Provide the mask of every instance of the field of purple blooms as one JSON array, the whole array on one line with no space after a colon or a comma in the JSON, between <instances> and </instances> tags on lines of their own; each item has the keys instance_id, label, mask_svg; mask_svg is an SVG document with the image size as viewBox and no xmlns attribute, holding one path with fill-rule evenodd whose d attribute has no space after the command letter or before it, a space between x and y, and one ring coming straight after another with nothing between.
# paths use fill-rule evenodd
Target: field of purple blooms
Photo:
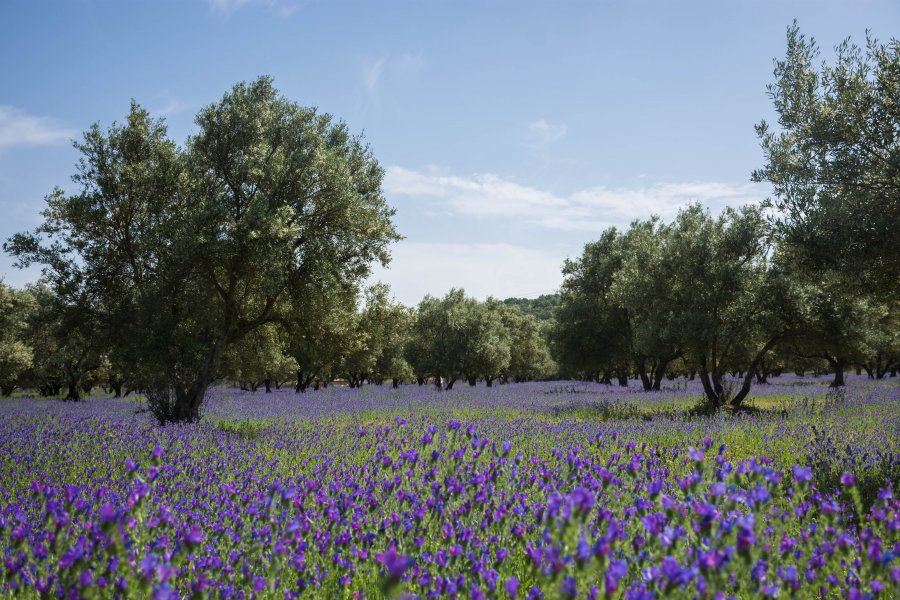
<instances>
[{"instance_id":1,"label":"field of purple blooms","mask_svg":"<svg viewBox=\"0 0 900 600\"><path fill-rule=\"evenodd\" d=\"M467 387L441 392L427 386L339 388L296 394L291 390L249 393L222 387L210 391L201 423L158 427L137 398L93 397L79 403L23 398L0 401L0 597L131 598L281 598L308 597L611 598L900 597L900 504L894 490L900 482L900 389L896 379L873 382L850 376L846 391L829 392L826 379L783 377L754 388L751 412L707 416L691 413L701 394L696 383L677 380L658 394L576 381Z\"/></svg>"}]
</instances>

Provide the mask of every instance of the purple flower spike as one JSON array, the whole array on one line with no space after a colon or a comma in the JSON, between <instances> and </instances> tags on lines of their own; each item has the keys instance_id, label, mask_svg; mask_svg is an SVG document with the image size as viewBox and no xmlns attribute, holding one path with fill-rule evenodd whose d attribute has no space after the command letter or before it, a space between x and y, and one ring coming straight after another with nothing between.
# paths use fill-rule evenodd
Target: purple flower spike
<instances>
[{"instance_id":1,"label":"purple flower spike","mask_svg":"<svg viewBox=\"0 0 900 600\"><path fill-rule=\"evenodd\" d=\"M398 553L395 546L391 545L386 552L376 554L376 560L382 564L387 571L388 577L392 580L399 580L410 566L412 562L410 558Z\"/></svg>"},{"instance_id":2,"label":"purple flower spike","mask_svg":"<svg viewBox=\"0 0 900 600\"><path fill-rule=\"evenodd\" d=\"M190 547L194 547L200 545L204 540L203 533L197 524L192 524L190 528L184 533L184 542Z\"/></svg>"},{"instance_id":3,"label":"purple flower spike","mask_svg":"<svg viewBox=\"0 0 900 600\"><path fill-rule=\"evenodd\" d=\"M794 481L800 483L806 483L811 481L813 476L812 469L809 467L802 467L798 465L794 465L792 468L792 472Z\"/></svg>"},{"instance_id":4,"label":"purple flower spike","mask_svg":"<svg viewBox=\"0 0 900 600\"><path fill-rule=\"evenodd\" d=\"M161 446L158 443L153 449L151 453L153 459L155 463L159 463L165 457L165 452Z\"/></svg>"},{"instance_id":5,"label":"purple flower spike","mask_svg":"<svg viewBox=\"0 0 900 600\"><path fill-rule=\"evenodd\" d=\"M505 582L504 587L505 591L512 597L515 598L518 594L519 587L520 583L518 579L514 576L510 576L508 580Z\"/></svg>"},{"instance_id":6,"label":"purple flower spike","mask_svg":"<svg viewBox=\"0 0 900 600\"><path fill-rule=\"evenodd\" d=\"M840 476L840 482L843 486L848 487L853 487L856 483L856 478L852 473L846 472Z\"/></svg>"}]
</instances>

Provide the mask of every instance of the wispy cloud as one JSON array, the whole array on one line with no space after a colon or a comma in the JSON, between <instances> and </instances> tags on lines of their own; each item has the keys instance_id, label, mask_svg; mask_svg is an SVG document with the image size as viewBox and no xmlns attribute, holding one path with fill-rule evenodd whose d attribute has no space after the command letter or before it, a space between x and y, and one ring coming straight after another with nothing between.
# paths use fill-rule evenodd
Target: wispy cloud
<instances>
[{"instance_id":1,"label":"wispy cloud","mask_svg":"<svg viewBox=\"0 0 900 600\"><path fill-rule=\"evenodd\" d=\"M395 56L382 57L366 61L363 67L361 77L364 85L372 101L379 105L381 89L387 79L406 78L421 70L425 64L424 58L421 53L405 53Z\"/></svg>"},{"instance_id":2,"label":"wispy cloud","mask_svg":"<svg viewBox=\"0 0 900 600\"><path fill-rule=\"evenodd\" d=\"M392 259L389 269L377 267L370 280L387 282L398 299L406 305L415 305L427 294L442 296L453 287L463 287L468 295L483 299L489 296L500 297L532 297L555 291L562 279L561 270L563 259L551 252L509 244L469 243L436 243L401 241L392 248Z\"/></svg>"},{"instance_id":3,"label":"wispy cloud","mask_svg":"<svg viewBox=\"0 0 900 600\"><path fill-rule=\"evenodd\" d=\"M592 187L564 196L521 184L492 174L479 174L463 177L432 171L420 172L393 165L387 170L384 185L386 194L418 198L442 205L454 214L476 217L504 218L518 221L531 226L557 230L582 231L598 230L613 225L622 226L637 218L647 218L654 214L666 219L674 217L679 209L696 200L716 212L724 207L757 202L765 197L765 191L753 184L736 185L718 182L692 182L666 183L637 187Z\"/></svg>"},{"instance_id":4,"label":"wispy cloud","mask_svg":"<svg viewBox=\"0 0 900 600\"><path fill-rule=\"evenodd\" d=\"M528 123L526 137L526 144L529 146L543 149L559 140L565 136L567 132L567 126L565 123L557 124L551 124L542 119Z\"/></svg>"},{"instance_id":5,"label":"wispy cloud","mask_svg":"<svg viewBox=\"0 0 900 600\"><path fill-rule=\"evenodd\" d=\"M255 5L263 8L267 11L280 17L288 17L300 8L299 4L286 0L206 0L211 12L227 17L241 8L245 6Z\"/></svg>"},{"instance_id":6,"label":"wispy cloud","mask_svg":"<svg viewBox=\"0 0 900 600\"><path fill-rule=\"evenodd\" d=\"M148 100L148 107L150 111L154 116L167 117L179 114L199 107L196 103L187 102L174 96L169 91L162 91Z\"/></svg>"},{"instance_id":7,"label":"wispy cloud","mask_svg":"<svg viewBox=\"0 0 900 600\"><path fill-rule=\"evenodd\" d=\"M78 135L76 131L63 125L56 120L48 117L35 116L15 107L0 105L0 147L23 145L43 145L61 143L69 140Z\"/></svg>"},{"instance_id":8,"label":"wispy cloud","mask_svg":"<svg viewBox=\"0 0 900 600\"><path fill-rule=\"evenodd\" d=\"M363 81L370 95L374 95L376 91L383 72L386 61L387 60L383 58L370 62L365 68L363 74Z\"/></svg>"}]
</instances>

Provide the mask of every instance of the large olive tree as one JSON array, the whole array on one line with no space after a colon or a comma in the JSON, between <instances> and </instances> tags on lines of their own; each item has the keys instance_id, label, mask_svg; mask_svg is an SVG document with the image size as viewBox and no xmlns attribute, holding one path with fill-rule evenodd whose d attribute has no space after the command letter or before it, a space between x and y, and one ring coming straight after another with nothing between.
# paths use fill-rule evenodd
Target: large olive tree
<instances>
[{"instance_id":1,"label":"large olive tree","mask_svg":"<svg viewBox=\"0 0 900 600\"><path fill-rule=\"evenodd\" d=\"M203 108L196 117L198 132L181 147L169 139L164 125L134 103L125 122L103 130L95 124L76 145L82 155L74 180L80 189L69 195L59 189L48 197L43 223L33 233L17 234L5 246L22 264L43 263L46 277L58 289L76 289L90 297L108 338L118 345L143 380L152 409L161 422L198 420L203 399L228 347L259 328L282 317L297 296L316 292L314 283L321 274L350 283L366 277L373 261L388 261L387 245L397 238L381 188L383 171L361 138L350 134L344 123L285 99L266 77L237 85L219 100Z\"/></svg>"},{"instance_id":2,"label":"large olive tree","mask_svg":"<svg viewBox=\"0 0 900 600\"><path fill-rule=\"evenodd\" d=\"M777 229L803 265L814 272L836 270L842 274L846 284L866 293L874 292L890 301L900 290L900 246L895 238L900 217L900 40L892 39L887 45L869 37L863 49L847 41L837 46L832 63L819 62L820 51L815 41L801 34L795 22L787 31L787 53L784 59L775 61L775 82L767 87L778 116L778 126L774 128L764 121L756 127L766 159L765 165L753 173L754 180L772 183L775 195L773 204L780 210L776 217Z\"/></svg>"},{"instance_id":3,"label":"large olive tree","mask_svg":"<svg viewBox=\"0 0 900 600\"><path fill-rule=\"evenodd\" d=\"M771 248L766 223L760 209L752 206L726 210L717 217L712 216L697 203L679 212L674 222L666 227L664 255L671 277L667 295L677 312L671 322L687 359L696 366L703 386L707 405L712 408L739 408L750 391L754 374L767 355L795 329L799 320L796 291L790 280L770 259ZM728 372L744 374L739 382L727 381Z\"/></svg>"}]
</instances>

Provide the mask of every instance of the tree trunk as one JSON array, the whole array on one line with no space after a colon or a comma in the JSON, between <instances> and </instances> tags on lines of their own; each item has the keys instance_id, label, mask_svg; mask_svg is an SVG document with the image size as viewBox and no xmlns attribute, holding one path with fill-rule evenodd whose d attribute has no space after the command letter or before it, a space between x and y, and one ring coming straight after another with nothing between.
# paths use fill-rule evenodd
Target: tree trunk
<instances>
[{"instance_id":1,"label":"tree trunk","mask_svg":"<svg viewBox=\"0 0 900 600\"><path fill-rule=\"evenodd\" d=\"M218 367L221 354L225 347L227 338L221 336L215 342L207 354L200 371L188 388L184 384L173 385L167 385L164 390L156 390L154 394L157 398L157 406L150 408L161 424L168 422L195 422L200 419L201 407L208 387L213 380L213 376ZM148 389L148 401L151 393Z\"/></svg>"},{"instance_id":2,"label":"tree trunk","mask_svg":"<svg viewBox=\"0 0 900 600\"><path fill-rule=\"evenodd\" d=\"M731 407L736 409L740 407L751 389L753 376L758 367L768 353L781 339L781 335L777 335L769 340L757 354L747 370L743 380L742 386L737 395L729 401Z\"/></svg>"},{"instance_id":3,"label":"tree trunk","mask_svg":"<svg viewBox=\"0 0 900 600\"><path fill-rule=\"evenodd\" d=\"M652 383L650 378L647 373L646 366L646 362L644 358L635 359L635 363L638 375L641 381L644 391L652 391Z\"/></svg>"},{"instance_id":4,"label":"tree trunk","mask_svg":"<svg viewBox=\"0 0 900 600\"><path fill-rule=\"evenodd\" d=\"M425 382L425 378L423 377L417 377L416 380L417 385L419 386L423 386Z\"/></svg>"},{"instance_id":5,"label":"tree trunk","mask_svg":"<svg viewBox=\"0 0 900 600\"><path fill-rule=\"evenodd\" d=\"M712 383L707 367L705 355L701 357L701 366L699 372L699 374L707 401L710 406L717 409L721 406L721 397Z\"/></svg>"},{"instance_id":6,"label":"tree trunk","mask_svg":"<svg viewBox=\"0 0 900 600\"><path fill-rule=\"evenodd\" d=\"M467 378L468 384L473 387L476 386L477 382L477 378L474 376L472 376Z\"/></svg>"},{"instance_id":7,"label":"tree trunk","mask_svg":"<svg viewBox=\"0 0 900 600\"><path fill-rule=\"evenodd\" d=\"M655 391L660 391L662 379L664 375L664 367L667 366L662 364L657 367L654 377L652 389Z\"/></svg>"},{"instance_id":8,"label":"tree trunk","mask_svg":"<svg viewBox=\"0 0 900 600\"><path fill-rule=\"evenodd\" d=\"M68 392L65 398L66 402L70 400L76 402L80 400L80 392L79 387L77 382L70 382L68 385Z\"/></svg>"},{"instance_id":9,"label":"tree trunk","mask_svg":"<svg viewBox=\"0 0 900 600\"><path fill-rule=\"evenodd\" d=\"M302 370L298 368L296 374L295 393L305 392L305 387L303 382L304 378Z\"/></svg>"},{"instance_id":10,"label":"tree trunk","mask_svg":"<svg viewBox=\"0 0 900 600\"><path fill-rule=\"evenodd\" d=\"M754 374L752 367L746 373L743 379L742 387L734 398L730 400L729 405L733 408L738 409L742 404L742 403L749 393L752 385L752 381Z\"/></svg>"},{"instance_id":11,"label":"tree trunk","mask_svg":"<svg viewBox=\"0 0 900 600\"><path fill-rule=\"evenodd\" d=\"M208 384L196 384L190 388L182 390L176 390L175 401L172 422L197 422L200 418L200 409Z\"/></svg>"},{"instance_id":12,"label":"tree trunk","mask_svg":"<svg viewBox=\"0 0 900 600\"><path fill-rule=\"evenodd\" d=\"M843 357L839 357L834 360L829 359L829 364L834 371L834 377L830 385L831 388L836 388L845 386L844 373L847 361Z\"/></svg>"},{"instance_id":13,"label":"tree trunk","mask_svg":"<svg viewBox=\"0 0 900 600\"><path fill-rule=\"evenodd\" d=\"M394 389L398 389L399 385L399 378L394 377L393 379L392 377L392 388Z\"/></svg>"},{"instance_id":14,"label":"tree trunk","mask_svg":"<svg viewBox=\"0 0 900 600\"><path fill-rule=\"evenodd\" d=\"M112 389L114 393L114 398L118 398L122 397L122 390L123 386L122 383L117 382L117 383L112 384Z\"/></svg>"},{"instance_id":15,"label":"tree trunk","mask_svg":"<svg viewBox=\"0 0 900 600\"><path fill-rule=\"evenodd\" d=\"M265 388L265 392L268 393L272 393L271 380L270 378L265 378L264 380Z\"/></svg>"},{"instance_id":16,"label":"tree trunk","mask_svg":"<svg viewBox=\"0 0 900 600\"><path fill-rule=\"evenodd\" d=\"M486 387L492 387L494 378L489 376L487 376L485 377Z\"/></svg>"},{"instance_id":17,"label":"tree trunk","mask_svg":"<svg viewBox=\"0 0 900 600\"><path fill-rule=\"evenodd\" d=\"M628 387L628 376L627 372L623 371L618 371L616 375L618 384L621 387Z\"/></svg>"},{"instance_id":18,"label":"tree trunk","mask_svg":"<svg viewBox=\"0 0 900 600\"><path fill-rule=\"evenodd\" d=\"M9 385L0 386L0 396L7 397L11 396L11 395L17 386L15 384Z\"/></svg>"},{"instance_id":19,"label":"tree trunk","mask_svg":"<svg viewBox=\"0 0 900 600\"><path fill-rule=\"evenodd\" d=\"M447 383L446 386L446 390L451 390L453 387L454 382L455 384L455 378L450 378Z\"/></svg>"}]
</instances>

